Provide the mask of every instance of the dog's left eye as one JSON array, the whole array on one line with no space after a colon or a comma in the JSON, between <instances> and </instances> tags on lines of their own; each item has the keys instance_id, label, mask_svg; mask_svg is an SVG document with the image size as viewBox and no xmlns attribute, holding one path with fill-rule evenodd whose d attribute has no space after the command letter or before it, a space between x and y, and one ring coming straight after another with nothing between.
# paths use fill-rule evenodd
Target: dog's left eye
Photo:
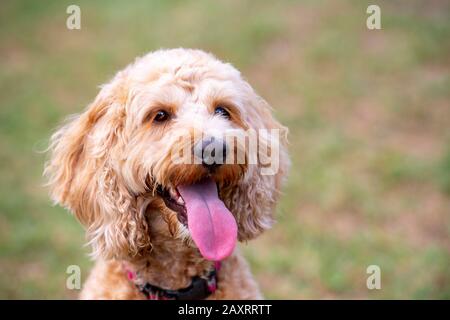
<instances>
[{"instance_id":1,"label":"dog's left eye","mask_svg":"<svg viewBox=\"0 0 450 320\"><path fill-rule=\"evenodd\" d=\"M163 110L161 110L156 113L156 114L153 121L158 122L162 122L166 121L170 118L170 114L167 112Z\"/></svg>"},{"instance_id":2,"label":"dog's left eye","mask_svg":"<svg viewBox=\"0 0 450 320\"><path fill-rule=\"evenodd\" d=\"M216 106L214 113L217 115L219 115L228 119L230 118L230 114L224 107L218 106L217 108Z\"/></svg>"}]
</instances>

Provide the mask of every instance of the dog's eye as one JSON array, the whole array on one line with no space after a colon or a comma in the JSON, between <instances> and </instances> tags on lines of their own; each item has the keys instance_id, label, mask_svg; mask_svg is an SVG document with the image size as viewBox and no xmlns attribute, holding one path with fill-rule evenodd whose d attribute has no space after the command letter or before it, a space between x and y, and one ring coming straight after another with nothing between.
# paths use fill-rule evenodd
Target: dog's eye
<instances>
[{"instance_id":1,"label":"dog's eye","mask_svg":"<svg viewBox=\"0 0 450 320\"><path fill-rule=\"evenodd\" d=\"M169 120L170 116L171 115L167 112L163 110L161 110L156 113L156 114L153 121L158 122L163 122Z\"/></svg>"},{"instance_id":2,"label":"dog's eye","mask_svg":"<svg viewBox=\"0 0 450 320\"><path fill-rule=\"evenodd\" d=\"M224 107L218 106L217 108L216 106L214 113L217 115L219 115L228 119L230 118L230 114Z\"/></svg>"}]
</instances>

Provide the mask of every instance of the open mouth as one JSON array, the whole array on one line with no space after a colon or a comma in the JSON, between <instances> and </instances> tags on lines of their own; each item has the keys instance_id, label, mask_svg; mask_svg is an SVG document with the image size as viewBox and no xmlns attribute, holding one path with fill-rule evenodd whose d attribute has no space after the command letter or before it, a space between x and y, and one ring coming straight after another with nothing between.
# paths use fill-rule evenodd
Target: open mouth
<instances>
[{"instance_id":1,"label":"open mouth","mask_svg":"<svg viewBox=\"0 0 450 320\"><path fill-rule=\"evenodd\" d=\"M173 211L177 213L177 217L180 223L187 227L187 215L185 203L183 199L177 189L178 188L170 187L166 188L161 185L158 185L157 190L158 195L162 198L166 206Z\"/></svg>"},{"instance_id":2,"label":"open mouth","mask_svg":"<svg viewBox=\"0 0 450 320\"><path fill-rule=\"evenodd\" d=\"M180 185L176 187L165 188L161 186L157 186L157 191L168 208L177 213L178 221L187 227L194 241L203 257L209 260L216 261L222 260L230 255L234 249L237 239L237 224L233 215L228 209L219 197L216 182L209 178L196 183L187 185Z\"/></svg>"}]
</instances>

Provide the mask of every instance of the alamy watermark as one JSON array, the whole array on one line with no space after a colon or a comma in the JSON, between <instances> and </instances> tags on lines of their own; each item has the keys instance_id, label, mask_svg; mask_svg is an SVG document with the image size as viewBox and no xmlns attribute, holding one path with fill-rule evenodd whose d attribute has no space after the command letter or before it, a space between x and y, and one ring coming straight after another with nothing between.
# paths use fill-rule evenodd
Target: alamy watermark
<instances>
[{"instance_id":1,"label":"alamy watermark","mask_svg":"<svg viewBox=\"0 0 450 320\"><path fill-rule=\"evenodd\" d=\"M66 25L67 29L72 30L80 30L81 28L81 10L79 6L77 5L69 5L66 9L66 13L70 15L66 18Z\"/></svg>"},{"instance_id":2,"label":"alamy watermark","mask_svg":"<svg viewBox=\"0 0 450 320\"><path fill-rule=\"evenodd\" d=\"M66 274L68 274L68 276L66 280L66 288L70 290L80 290L81 288L81 268L77 265L69 265L66 270Z\"/></svg>"},{"instance_id":3,"label":"alamy watermark","mask_svg":"<svg viewBox=\"0 0 450 320\"><path fill-rule=\"evenodd\" d=\"M381 268L377 265L369 265L366 270L366 273L371 275L369 276L368 276L366 281L366 285L369 290L373 290L375 289L380 290L381 288Z\"/></svg>"},{"instance_id":4,"label":"alamy watermark","mask_svg":"<svg viewBox=\"0 0 450 320\"><path fill-rule=\"evenodd\" d=\"M381 10L379 6L377 5L369 5L367 8L366 13L371 15L367 18L366 23L366 25L369 30L374 30L374 29L378 30L381 29Z\"/></svg>"},{"instance_id":5,"label":"alamy watermark","mask_svg":"<svg viewBox=\"0 0 450 320\"><path fill-rule=\"evenodd\" d=\"M192 132L186 129L178 131L173 138L176 144L181 147L171 149L171 161L176 164L220 164L259 165L261 175L273 175L277 173L280 167L280 135L282 134L280 129L240 130L233 129L224 131L220 136L216 135L210 136L200 132Z\"/></svg>"}]
</instances>

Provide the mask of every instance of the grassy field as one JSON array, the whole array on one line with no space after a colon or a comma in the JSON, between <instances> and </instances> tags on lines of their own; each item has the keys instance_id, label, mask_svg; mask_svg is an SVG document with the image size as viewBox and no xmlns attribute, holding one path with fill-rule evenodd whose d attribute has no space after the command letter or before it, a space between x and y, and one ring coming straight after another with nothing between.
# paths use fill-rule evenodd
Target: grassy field
<instances>
[{"instance_id":1,"label":"grassy field","mask_svg":"<svg viewBox=\"0 0 450 320\"><path fill-rule=\"evenodd\" d=\"M44 149L52 131L66 115L81 111L95 96L99 86L137 56L162 47L194 47L210 51L239 68L253 86L272 104L279 119L290 128L290 147L292 170L279 208L277 226L258 239L241 246L267 298L302 298L450 298L450 7L447 1L376 1L382 9L382 30L369 31L366 27L366 1L135 1L76 1L82 12L82 30L66 30L66 7L75 1L1 1L0 9L0 298L73 298L78 293L65 289L66 267L73 264L81 265L85 277L92 263L88 258L82 229L72 216L61 208L51 206L41 175L45 156L37 151ZM373 264L379 265L382 273L382 290L366 289L366 267Z\"/></svg>"}]
</instances>

